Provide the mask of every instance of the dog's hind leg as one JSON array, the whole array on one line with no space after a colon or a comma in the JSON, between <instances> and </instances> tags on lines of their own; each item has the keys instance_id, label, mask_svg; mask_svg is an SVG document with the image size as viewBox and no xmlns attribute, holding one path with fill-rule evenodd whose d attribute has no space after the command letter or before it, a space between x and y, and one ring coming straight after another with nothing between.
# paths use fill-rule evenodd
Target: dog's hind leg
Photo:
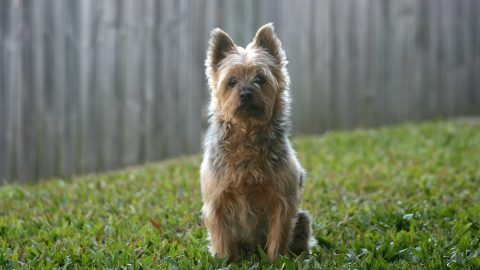
<instances>
[{"instance_id":1,"label":"dog's hind leg","mask_svg":"<svg viewBox=\"0 0 480 270\"><path fill-rule=\"evenodd\" d=\"M309 213L306 211L299 211L297 214L297 220L294 229L292 240L289 247L289 251L295 255L299 255L304 252L308 252L311 244L311 219Z\"/></svg>"}]
</instances>

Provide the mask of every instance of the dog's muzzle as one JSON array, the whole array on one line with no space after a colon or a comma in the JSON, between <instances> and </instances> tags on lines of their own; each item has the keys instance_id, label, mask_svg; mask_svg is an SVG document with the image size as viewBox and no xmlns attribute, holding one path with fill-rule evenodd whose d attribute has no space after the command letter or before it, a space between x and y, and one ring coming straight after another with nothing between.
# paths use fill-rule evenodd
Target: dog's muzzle
<instances>
[{"instance_id":1,"label":"dog's muzzle","mask_svg":"<svg viewBox=\"0 0 480 270\"><path fill-rule=\"evenodd\" d=\"M240 91L240 103L243 105L245 105L249 103L253 100L253 89L249 87L242 87Z\"/></svg>"}]
</instances>

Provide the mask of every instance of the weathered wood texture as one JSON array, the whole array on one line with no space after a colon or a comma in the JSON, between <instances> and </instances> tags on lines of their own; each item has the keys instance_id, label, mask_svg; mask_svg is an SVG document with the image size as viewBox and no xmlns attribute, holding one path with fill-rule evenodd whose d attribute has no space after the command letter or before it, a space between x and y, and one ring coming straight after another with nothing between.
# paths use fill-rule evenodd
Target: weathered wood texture
<instances>
[{"instance_id":1,"label":"weathered wood texture","mask_svg":"<svg viewBox=\"0 0 480 270\"><path fill-rule=\"evenodd\" d=\"M299 0L232 1L182 0L161 1L153 0L0 0L0 182L21 181L106 170L199 151L202 133L206 125L205 112L208 96L204 74L204 59L209 31L216 26L223 28L241 45L249 43L259 25L273 21L288 55L294 101L293 120L295 134L306 133L319 133L332 129L347 129L480 113L480 0Z\"/></svg>"}]
</instances>

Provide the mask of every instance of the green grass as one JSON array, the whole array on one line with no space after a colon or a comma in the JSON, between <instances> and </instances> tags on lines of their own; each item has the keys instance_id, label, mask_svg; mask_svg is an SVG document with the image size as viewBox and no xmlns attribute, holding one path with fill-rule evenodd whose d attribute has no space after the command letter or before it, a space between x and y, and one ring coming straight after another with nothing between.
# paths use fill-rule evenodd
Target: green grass
<instances>
[{"instance_id":1,"label":"green grass","mask_svg":"<svg viewBox=\"0 0 480 270\"><path fill-rule=\"evenodd\" d=\"M58 180L29 185L11 185L0 188L0 268L141 268L180 269L205 268L250 269L280 268L287 269L313 268L340 269L480 269L480 124L461 122L436 122L423 124L410 124L376 130L330 133L320 137L306 137L295 139L295 146L299 157L309 174L306 186L303 207L311 212L314 219L314 233L319 242L311 254L293 258L282 257L272 266L262 253L237 264L229 265L224 261L210 256L207 251L206 231L201 222L201 199L199 187L199 156L183 158L110 173L85 176L64 181Z\"/></svg>"}]
</instances>

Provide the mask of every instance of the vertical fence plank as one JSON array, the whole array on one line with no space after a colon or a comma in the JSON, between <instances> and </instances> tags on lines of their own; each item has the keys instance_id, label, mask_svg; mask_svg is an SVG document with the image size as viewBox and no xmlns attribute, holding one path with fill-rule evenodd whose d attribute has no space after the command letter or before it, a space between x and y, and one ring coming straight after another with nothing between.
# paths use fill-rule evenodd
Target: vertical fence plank
<instances>
[{"instance_id":1,"label":"vertical fence plank","mask_svg":"<svg viewBox=\"0 0 480 270\"><path fill-rule=\"evenodd\" d=\"M53 60L52 75L53 96L51 97L53 101L52 115L55 135L54 136L54 172L55 172L62 176L66 176L66 148L65 133L67 119L65 107L67 87L66 86L66 76L65 72L66 68L65 64L66 62L65 57L66 53L65 46L64 11L64 2L60 1L53 1L53 46L52 56Z\"/></svg>"},{"instance_id":2,"label":"vertical fence plank","mask_svg":"<svg viewBox=\"0 0 480 270\"><path fill-rule=\"evenodd\" d=\"M198 84L197 74L204 68L198 69L198 65L196 65L195 46L200 46L196 44L197 36L195 18L196 14L195 10L191 8L189 0L181 0L181 10L183 11L186 18L193 18L190 20L182 20L182 29L180 30L183 34L183 39L181 42L182 69L184 72L183 77L180 81L184 85L180 85L180 89L184 89L182 94L184 101L181 110L185 112L185 124L183 127L183 132L185 136L185 145L181 152L186 153L193 153L198 150L200 129L200 121L199 117L200 107L200 88L203 84Z\"/></svg>"},{"instance_id":3,"label":"vertical fence plank","mask_svg":"<svg viewBox=\"0 0 480 270\"><path fill-rule=\"evenodd\" d=\"M80 173L84 173L93 170L93 165L96 161L95 148L91 147L89 138L92 138L91 133L91 128L94 119L90 117L92 109L90 104L95 101L90 94L90 90L92 87L92 73L94 72L93 68L92 59L93 59L92 48L93 39L91 30L94 24L94 17L93 6L96 1L90 0L85 0L80 7L80 22L79 31L80 41L79 74L79 99L80 111L78 123L78 127L80 140L78 144L77 152L79 155L80 162L76 170Z\"/></svg>"},{"instance_id":4,"label":"vertical fence plank","mask_svg":"<svg viewBox=\"0 0 480 270\"><path fill-rule=\"evenodd\" d=\"M3 99L2 114L3 118L2 125L4 129L3 134L3 166L2 170L4 179L8 180L16 178L13 172L15 158L13 153L14 139L14 120L16 109L14 96L17 91L14 84L15 74L15 68L16 68L14 59L15 47L15 32L17 28L15 26L15 16L18 16L18 6L10 2L4 5L4 10L2 13L2 23L3 27L2 36L3 47L2 54L2 64L3 68L2 85L3 90L2 101Z\"/></svg>"},{"instance_id":5,"label":"vertical fence plank","mask_svg":"<svg viewBox=\"0 0 480 270\"><path fill-rule=\"evenodd\" d=\"M315 13L314 24L311 30L313 33L315 41L315 51L314 56L315 58L313 70L310 75L315 74L314 78L311 78L314 91L314 95L311 102L317 102L315 108L316 115L315 116L317 128L314 132L322 132L328 129L331 125L329 116L332 109L332 104L329 102L330 100L332 90L329 70L329 66L331 61L332 53L329 39L323 37L331 36L330 27L331 15L330 11L331 0L323 0L319 1L313 1Z\"/></svg>"},{"instance_id":6,"label":"vertical fence plank","mask_svg":"<svg viewBox=\"0 0 480 270\"><path fill-rule=\"evenodd\" d=\"M368 127L372 125L373 109L374 104L373 95L370 88L371 72L372 67L371 58L372 53L371 52L370 44L373 33L370 32L371 2L368 0L363 0L359 1L355 1L357 14L355 22L354 21L356 36L356 52L358 59L355 67L355 71L357 74L357 80L356 84L352 85L351 88L358 87L358 94L356 102L356 110L353 112L356 117L354 123L355 127L360 126Z\"/></svg>"},{"instance_id":7,"label":"vertical fence plank","mask_svg":"<svg viewBox=\"0 0 480 270\"><path fill-rule=\"evenodd\" d=\"M35 141L35 117L34 108L35 94L33 84L33 36L33 1L24 1L23 9L21 18L22 22L22 35L20 36L21 70L20 76L21 84L21 90L19 94L21 109L18 120L21 123L22 127L18 134L19 140L17 170L18 179L25 181L33 178L35 171L31 169L35 167L36 154Z\"/></svg>"},{"instance_id":8,"label":"vertical fence plank","mask_svg":"<svg viewBox=\"0 0 480 270\"><path fill-rule=\"evenodd\" d=\"M197 5L195 9L196 12L194 21L192 21L193 29L196 33L194 44L197 44L194 47L194 67L196 71L194 74L193 89L197 88L196 97L197 107L194 112L197 118L197 125L195 134L197 143L194 146L194 152L200 144L201 140L202 131L206 129L207 124L206 122L207 116L208 92L209 92L206 79L203 71L205 68L204 64L207 47L207 37L209 37L209 32L212 27L207 26L208 14L207 4L208 0L199 0L201 1L196 1Z\"/></svg>"},{"instance_id":9,"label":"vertical fence plank","mask_svg":"<svg viewBox=\"0 0 480 270\"><path fill-rule=\"evenodd\" d=\"M164 3L162 12L165 19L164 33L162 35L162 40L163 44L162 51L162 67L163 71L162 78L163 82L162 89L163 98L162 103L162 120L163 124L162 128L164 131L163 144L166 151L164 155L169 156L179 154L182 135L179 126L185 124L180 121L179 111L183 108L179 108L179 90L178 86L180 73L180 69L178 61L179 57L179 37L176 31L178 31L180 14L179 5L179 1L168 1Z\"/></svg>"},{"instance_id":10,"label":"vertical fence plank","mask_svg":"<svg viewBox=\"0 0 480 270\"><path fill-rule=\"evenodd\" d=\"M163 15L165 10L164 1L154 1L154 25L152 41L153 47L155 54L153 60L154 73L153 76L153 92L152 96L153 100L152 119L153 123L152 124L154 134L152 138L154 151L153 155L154 159L152 160L157 160L165 156L166 149L165 140L165 129L163 113L164 108L163 103L165 102L164 98L165 84L164 86L163 74L165 73L163 64L165 56L164 51L165 42L164 41L164 36L166 25L166 21Z\"/></svg>"},{"instance_id":11,"label":"vertical fence plank","mask_svg":"<svg viewBox=\"0 0 480 270\"><path fill-rule=\"evenodd\" d=\"M472 78L472 85L470 91L469 97L473 102L472 106L474 107L473 113L477 114L480 113L480 106L477 105L480 104L480 92L478 90L480 83L480 76L477 75L480 74L480 19L478 15L478 10L480 10L480 3L477 1L472 1L471 15L472 19L472 23L469 29L475 29L471 30L474 38L473 55L470 56L473 57L473 66L470 71Z\"/></svg>"},{"instance_id":12,"label":"vertical fence plank","mask_svg":"<svg viewBox=\"0 0 480 270\"><path fill-rule=\"evenodd\" d=\"M9 166L10 176L22 180L19 174L21 171L21 160L23 156L22 149L23 145L21 140L23 128L23 124L21 120L22 114L22 97L24 89L21 74L22 70L21 37L21 32L23 24L22 18L23 6L18 2L13 2L10 11L8 24L12 27L8 34L7 49L7 64L8 74L6 78L7 84L7 92L9 92L8 103L7 134L7 142L6 153L10 160Z\"/></svg>"},{"instance_id":13,"label":"vertical fence plank","mask_svg":"<svg viewBox=\"0 0 480 270\"><path fill-rule=\"evenodd\" d=\"M341 103L345 106L342 110L346 111L344 122L344 127L350 129L356 126L359 121L360 112L358 111L360 108L359 104L361 99L361 95L362 91L360 81L360 70L361 72L360 63L361 59L359 49L359 30L360 26L359 16L361 16L359 2L360 1L351 0L347 2L347 8L345 8L346 15L344 23L346 28L344 31L346 35L345 50L344 54L348 60L342 61L342 65L346 65L342 69L343 81L345 81L345 96L341 99ZM355 92L351 90L355 88Z\"/></svg>"},{"instance_id":14,"label":"vertical fence plank","mask_svg":"<svg viewBox=\"0 0 480 270\"><path fill-rule=\"evenodd\" d=\"M32 42L33 54L33 74L32 78L34 95L35 139L35 148L36 156L34 168L30 169L34 171L34 178L44 177L46 174L47 163L45 154L46 152L46 144L45 101L45 42L44 38L45 30L45 3L42 1L32 1L32 22L33 38Z\"/></svg>"},{"instance_id":15,"label":"vertical fence plank","mask_svg":"<svg viewBox=\"0 0 480 270\"><path fill-rule=\"evenodd\" d=\"M437 63L441 56L439 47L441 43L440 37L441 31L440 27L441 9L441 5L435 0L430 0L429 4L431 13L429 20L429 38L431 42L429 51L428 56L428 68L430 72L429 80L427 86L428 96L428 100L429 116L433 117L439 114L438 111L440 84L439 79L439 71L440 67Z\"/></svg>"},{"instance_id":16,"label":"vertical fence plank","mask_svg":"<svg viewBox=\"0 0 480 270\"><path fill-rule=\"evenodd\" d=\"M176 34L178 43L177 44L178 56L176 61L178 64L176 72L177 96L176 95L177 105L177 117L178 121L175 125L175 129L177 133L177 139L179 142L179 147L177 151L180 153L187 153L189 133L192 129L191 123L188 115L192 108L190 107L189 98L189 83L192 64L188 58L188 45L192 43L189 39L190 33L188 31L188 27L187 22L184 18L190 17L188 13L188 7L184 0L177 0L175 8L179 14L175 23Z\"/></svg>"},{"instance_id":17,"label":"vertical fence plank","mask_svg":"<svg viewBox=\"0 0 480 270\"><path fill-rule=\"evenodd\" d=\"M116 166L121 166L123 161L123 156L125 151L124 146L124 121L126 112L125 111L125 94L126 80L125 82L126 72L125 68L126 66L126 32L124 27L125 23L125 18L124 14L125 4L124 0L117 3L118 2L114 1L110 4L115 5L115 24L114 22L115 31L114 68L113 95L113 104L112 113L114 114L113 125L115 128L110 139L114 142L114 147L110 151L112 152L113 162Z\"/></svg>"},{"instance_id":18,"label":"vertical fence plank","mask_svg":"<svg viewBox=\"0 0 480 270\"><path fill-rule=\"evenodd\" d=\"M56 142L55 138L57 129L55 115L53 110L55 106L55 99L54 87L55 75L53 69L54 63L53 59L55 54L54 49L54 35L53 30L55 26L54 23L54 7L51 1L45 1L42 8L44 13L45 24L44 45L44 59L42 68L43 72L44 94L45 108L43 116L44 120L44 126L45 134L44 132L43 153L44 160L43 169L43 177L51 177L59 171L55 171L55 160Z\"/></svg>"},{"instance_id":19,"label":"vertical fence plank","mask_svg":"<svg viewBox=\"0 0 480 270\"><path fill-rule=\"evenodd\" d=\"M99 145L101 153L101 160L102 167L99 169L112 169L119 165L117 163L118 155L118 151L116 143L116 137L118 132L117 119L117 115L119 110L116 98L115 75L116 48L118 29L116 20L118 6L115 1L110 0L108 1L102 1L102 17L99 26L98 35L102 37L99 43L99 51L100 55L98 57L99 61L98 68L101 75L98 79L98 90L101 97L101 107L103 111L102 123L99 125L102 126L101 145Z\"/></svg>"},{"instance_id":20,"label":"vertical fence plank","mask_svg":"<svg viewBox=\"0 0 480 270\"><path fill-rule=\"evenodd\" d=\"M145 39L142 45L143 50L142 59L143 65L142 104L143 110L142 121L143 123L141 139L142 139L141 148L142 153L141 158L142 162L153 159L155 155L154 140L154 116L153 112L154 106L153 101L155 82L155 77L154 70L155 72L154 57L156 57L154 49L154 42L155 16L155 2L152 0L147 0L144 7L145 14L143 20L143 27L145 27Z\"/></svg>"},{"instance_id":21,"label":"vertical fence plank","mask_svg":"<svg viewBox=\"0 0 480 270\"><path fill-rule=\"evenodd\" d=\"M456 72L457 72L454 83L455 87L460 87L461 91L456 95L455 99L451 101L453 104L453 115L456 115L468 112L470 103L467 96L469 85L469 68L471 59L469 55L472 42L468 33L469 21L469 16L470 0L463 0L459 2L454 15L454 19L456 23L456 29L454 30L457 34L455 38L456 42L455 46L456 50L455 57L456 61Z\"/></svg>"},{"instance_id":22,"label":"vertical fence plank","mask_svg":"<svg viewBox=\"0 0 480 270\"><path fill-rule=\"evenodd\" d=\"M76 122L78 110L79 91L78 86L77 68L79 52L76 40L78 32L78 24L79 20L77 11L79 3L75 1L65 1L63 8L63 16L61 20L64 25L64 33L65 59L64 68L65 84L63 90L65 93L65 99L62 105L65 114L64 157L64 176L74 172L77 161L76 142L78 140L77 133L78 135Z\"/></svg>"},{"instance_id":23,"label":"vertical fence plank","mask_svg":"<svg viewBox=\"0 0 480 270\"><path fill-rule=\"evenodd\" d=\"M105 42L105 30L103 26L105 11L104 1L95 1L93 8L93 21L92 28L89 29L92 35L92 76L91 87L89 93L93 98L92 102L89 102L89 122L90 120L88 143L91 152L95 157L96 162L91 162L89 167L94 171L98 171L105 168L105 153L103 147L106 141L105 112L107 109L105 106L106 92L103 86L104 78L104 74L102 73L104 65L104 52L103 50Z\"/></svg>"},{"instance_id":24,"label":"vertical fence plank","mask_svg":"<svg viewBox=\"0 0 480 270\"><path fill-rule=\"evenodd\" d=\"M4 31L4 17L6 16L5 11L5 5L0 11L0 127L4 127L4 116L5 112L3 111L5 107L4 101L6 97L3 83L4 81L4 64L3 59L4 49L4 39L3 35ZM5 150L5 132L0 132L0 184L6 183L5 170L5 165L6 157L4 156Z\"/></svg>"},{"instance_id":25,"label":"vertical fence plank","mask_svg":"<svg viewBox=\"0 0 480 270\"><path fill-rule=\"evenodd\" d=\"M134 164L138 158L139 148L139 138L138 136L140 127L139 123L140 117L140 94L139 83L140 51L139 40L143 38L141 34L141 30L138 23L140 17L143 16L140 12L140 2L132 0L126 2L124 8L125 23L124 27L125 33L125 54L120 57L125 57L125 87L124 98L125 110L123 131L124 135L124 139L123 143L125 151L123 154L123 165L129 165Z\"/></svg>"}]
</instances>

